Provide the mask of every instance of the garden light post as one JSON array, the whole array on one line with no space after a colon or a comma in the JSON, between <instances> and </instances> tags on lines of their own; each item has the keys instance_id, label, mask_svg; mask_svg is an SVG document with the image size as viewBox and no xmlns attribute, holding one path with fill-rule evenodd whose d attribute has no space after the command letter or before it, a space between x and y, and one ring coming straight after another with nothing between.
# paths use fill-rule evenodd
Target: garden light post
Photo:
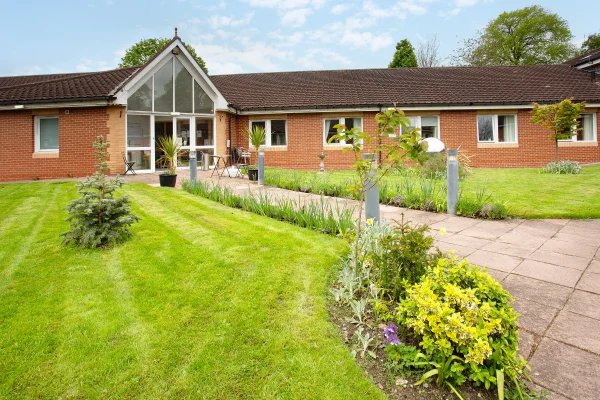
<instances>
[{"instance_id":1,"label":"garden light post","mask_svg":"<svg viewBox=\"0 0 600 400\"><path fill-rule=\"evenodd\" d=\"M320 173L324 173L325 171L325 169L324 160L326 156L324 151L322 151L319 156L320 159L319 170Z\"/></svg>"},{"instance_id":2,"label":"garden light post","mask_svg":"<svg viewBox=\"0 0 600 400\"><path fill-rule=\"evenodd\" d=\"M448 214L452 215L456 215L456 206L458 199L458 187L459 183L458 164L458 150L452 150L448 149L447 152L447 210Z\"/></svg>"},{"instance_id":3,"label":"garden light post","mask_svg":"<svg viewBox=\"0 0 600 400\"><path fill-rule=\"evenodd\" d=\"M365 192L365 215L367 220L371 219L376 222L380 221L379 191L376 182L376 157L367 153L362 156L364 160L370 159L371 161L370 169L367 175L367 179L365 181L365 186L363 189Z\"/></svg>"},{"instance_id":4,"label":"garden light post","mask_svg":"<svg viewBox=\"0 0 600 400\"><path fill-rule=\"evenodd\" d=\"M260 185L264 185L264 150L261 146L258 151L258 184Z\"/></svg>"},{"instance_id":5,"label":"garden light post","mask_svg":"<svg viewBox=\"0 0 600 400\"><path fill-rule=\"evenodd\" d=\"M196 183L197 177L197 152L194 150L190 150L189 157L190 178L190 182L193 184Z\"/></svg>"}]
</instances>

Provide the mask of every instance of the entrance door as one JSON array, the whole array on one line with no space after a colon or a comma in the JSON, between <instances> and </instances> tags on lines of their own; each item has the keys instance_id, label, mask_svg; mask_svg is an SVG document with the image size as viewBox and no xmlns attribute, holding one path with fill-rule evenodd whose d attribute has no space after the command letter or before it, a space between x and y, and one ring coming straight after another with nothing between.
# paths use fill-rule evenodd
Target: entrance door
<instances>
[{"instance_id":1,"label":"entrance door","mask_svg":"<svg viewBox=\"0 0 600 400\"><path fill-rule=\"evenodd\" d=\"M189 167L189 153L192 143L195 139L191 133L193 132L193 118L187 117L171 117L155 116L155 161L157 170L164 168L159 161L163 153L160 149L160 140L164 137L172 137L180 146L180 150L178 158L176 162L177 167Z\"/></svg>"},{"instance_id":2,"label":"entrance door","mask_svg":"<svg viewBox=\"0 0 600 400\"><path fill-rule=\"evenodd\" d=\"M164 169L164 166L160 164L160 159L164 153L160 149L160 142L161 138L166 137L173 137L173 121L172 117L167 117L155 116L155 157L154 161L155 163L156 169Z\"/></svg>"}]
</instances>

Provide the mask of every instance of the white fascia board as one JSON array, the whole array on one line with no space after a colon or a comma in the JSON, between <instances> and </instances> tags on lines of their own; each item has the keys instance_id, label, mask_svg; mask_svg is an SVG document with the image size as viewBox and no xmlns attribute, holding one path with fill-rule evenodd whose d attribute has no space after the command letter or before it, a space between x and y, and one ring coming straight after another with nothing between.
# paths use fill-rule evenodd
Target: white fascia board
<instances>
[{"instance_id":1,"label":"white fascia board","mask_svg":"<svg viewBox=\"0 0 600 400\"><path fill-rule=\"evenodd\" d=\"M15 111L13 110L34 109L42 109L65 108L72 108L95 107L100 107L114 105L114 103L106 100L100 101L76 102L67 102L45 103L24 104L20 105L6 105L0 106L0 110L4 111L8 110Z\"/></svg>"},{"instance_id":2,"label":"white fascia board","mask_svg":"<svg viewBox=\"0 0 600 400\"><path fill-rule=\"evenodd\" d=\"M585 62L586 63L576 65L575 68L580 70L588 67L593 66L600 63L600 58L598 58L593 60Z\"/></svg>"},{"instance_id":3,"label":"white fascia board","mask_svg":"<svg viewBox=\"0 0 600 400\"><path fill-rule=\"evenodd\" d=\"M441 111L464 110L500 110L505 109L509 110L520 109L531 109L534 107L530 104L524 105L484 105L478 106L437 106L425 107L421 106L417 107L383 107L341 108L319 109L306 109L274 110L246 111L237 111L237 114L242 115L288 114L308 113L312 114L317 113L337 113L339 114L357 112L379 112L384 110L397 109L404 111ZM600 103L589 103L585 106L589 108L596 107L600 107ZM236 113L235 109L229 108L228 111L232 113Z\"/></svg>"},{"instance_id":4,"label":"white fascia board","mask_svg":"<svg viewBox=\"0 0 600 400\"><path fill-rule=\"evenodd\" d=\"M114 103L123 105L127 105L127 100L129 93L133 93L137 88L143 84L148 77L153 75L160 67L165 59L165 56L171 56L171 52L175 47L179 47L180 53L184 55L185 59L180 59L188 68L188 70L204 90L208 89L209 95L215 104L215 109L227 109L228 104L223 95L218 90L207 75L189 53L180 39L176 39L147 65L142 70L137 73L135 77L125 84L118 92L113 94L116 98Z\"/></svg>"}]
</instances>

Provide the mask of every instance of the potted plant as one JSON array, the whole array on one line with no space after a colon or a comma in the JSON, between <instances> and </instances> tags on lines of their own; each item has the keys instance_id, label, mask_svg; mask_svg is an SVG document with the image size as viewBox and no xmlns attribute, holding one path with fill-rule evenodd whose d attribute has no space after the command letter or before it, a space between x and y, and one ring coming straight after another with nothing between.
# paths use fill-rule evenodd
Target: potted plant
<instances>
[{"instance_id":1,"label":"potted plant","mask_svg":"<svg viewBox=\"0 0 600 400\"><path fill-rule=\"evenodd\" d=\"M158 162L161 167L167 168L167 170L160 174L159 177L160 186L171 187L175 187L177 175L176 170L176 161L180 150L180 146L173 137L161 137L159 140L159 144L158 149L163 153L159 159Z\"/></svg>"},{"instance_id":2,"label":"potted plant","mask_svg":"<svg viewBox=\"0 0 600 400\"><path fill-rule=\"evenodd\" d=\"M262 144L265 143L266 137L266 133L264 127L256 125L250 130L247 130L247 135L249 138L250 142L255 149L257 153L257 160L258 158L258 153ZM248 174L249 180L254 181L258 181L258 167L255 165L249 165L248 168Z\"/></svg>"}]
</instances>

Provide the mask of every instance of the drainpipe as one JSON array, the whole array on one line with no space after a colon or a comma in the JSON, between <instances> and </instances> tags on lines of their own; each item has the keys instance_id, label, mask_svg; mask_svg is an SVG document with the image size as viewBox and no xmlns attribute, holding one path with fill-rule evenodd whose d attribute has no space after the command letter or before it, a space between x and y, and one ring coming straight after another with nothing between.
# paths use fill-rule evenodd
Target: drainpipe
<instances>
[{"instance_id":1,"label":"drainpipe","mask_svg":"<svg viewBox=\"0 0 600 400\"><path fill-rule=\"evenodd\" d=\"M381 136L379 134L378 143L379 149L377 159L377 166L381 168L382 152L381 148L382 142ZM383 111L383 106L382 104L378 104L379 109L379 113Z\"/></svg>"}]
</instances>

